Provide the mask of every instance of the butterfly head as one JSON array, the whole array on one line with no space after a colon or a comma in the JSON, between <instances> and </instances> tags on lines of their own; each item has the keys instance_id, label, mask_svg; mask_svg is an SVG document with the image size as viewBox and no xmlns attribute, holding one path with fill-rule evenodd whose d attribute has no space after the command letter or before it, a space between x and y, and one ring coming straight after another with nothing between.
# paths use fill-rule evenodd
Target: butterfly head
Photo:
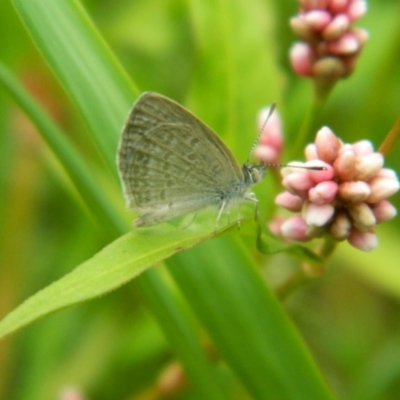
<instances>
[{"instance_id":1,"label":"butterfly head","mask_svg":"<svg viewBox=\"0 0 400 400\"><path fill-rule=\"evenodd\" d=\"M249 163L245 163L244 165L243 163L242 170L244 175L245 181L248 186L252 185L258 182L263 179L264 173L266 168L266 164L254 165Z\"/></svg>"}]
</instances>

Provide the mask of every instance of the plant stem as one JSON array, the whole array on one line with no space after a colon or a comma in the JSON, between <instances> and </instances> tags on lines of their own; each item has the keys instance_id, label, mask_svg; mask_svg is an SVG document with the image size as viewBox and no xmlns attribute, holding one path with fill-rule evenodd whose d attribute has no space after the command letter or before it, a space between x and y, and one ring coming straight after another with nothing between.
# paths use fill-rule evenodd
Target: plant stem
<instances>
[{"instance_id":1,"label":"plant stem","mask_svg":"<svg viewBox=\"0 0 400 400\"><path fill-rule=\"evenodd\" d=\"M393 150L400 137L400 117L399 117L389 132L380 146L378 150L380 153L387 157Z\"/></svg>"}]
</instances>

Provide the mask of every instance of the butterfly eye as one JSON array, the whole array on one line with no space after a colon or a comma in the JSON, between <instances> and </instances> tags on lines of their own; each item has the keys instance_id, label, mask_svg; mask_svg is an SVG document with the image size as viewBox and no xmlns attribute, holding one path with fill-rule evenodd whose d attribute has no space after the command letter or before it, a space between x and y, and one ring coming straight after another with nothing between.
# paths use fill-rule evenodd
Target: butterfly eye
<instances>
[{"instance_id":1,"label":"butterfly eye","mask_svg":"<svg viewBox=\"0 0 400 400\"><path fill-rule=\"evenodd\" d=\"M263 178L263 174L261 170L260 169L256 167L252 167L250 173L251 171L251 176L253 183L257 183L258 182Z\"/></svg>"}]
</instances>

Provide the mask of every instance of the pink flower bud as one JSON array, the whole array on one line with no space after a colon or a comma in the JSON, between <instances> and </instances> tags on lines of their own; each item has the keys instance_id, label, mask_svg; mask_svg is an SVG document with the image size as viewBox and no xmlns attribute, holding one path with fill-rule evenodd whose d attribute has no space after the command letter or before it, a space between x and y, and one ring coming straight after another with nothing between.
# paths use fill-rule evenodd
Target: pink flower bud
<instances>
[{"instance_id":1,"label":"pink flower bud","mask_svg":"<svg viewBox=\"0 0 400 400\"><path fill-rule=\"evenodd\" d=\"M372 210L377 221L379 223L385 222L392 219L393 218L397 215L397 211L395 207L388 201L386 200L382 200L372 206Z\"/></svg>"},{"instance_id":2,"label":"pink flower bud","mask_svg":"<svg viewBox=\"0 0 400 400\"><path fill-rule=\"evenodd\" d=\"M357 171L354 178L355 179L367 181L374 177L382 168L384 163L384 159L381 153L373 153L368 155L362 156L358 156L356 159L356 169Z\"/></svg>"},{"instance_id":3,"label":"pink flower bud","mask_svg":"<svg viewBox=\"0 0 400 400\"><path fill-rule=\"evenodd\" d=\"M352 145L355 155L360 156L371 154L375 151L371 142L367 140L362 140L357 142L356 142Z\"/></svg>"},{"instance_id":4,"label":"pink flower bud","mask_svg":"<svg viewBox=\"0 0 400 400\"><path fill-rule=\"evenodd\" d=\"M313 29L319 31L325 28L330 22L332 18L329 12L322 10L315 9L317 10L307 11L303 16L308 25Z\"/></svg>"},{"instance_id":5,"label":"pink flower bud","mask_svg":"<svg viewBox=\"0 0 400 400\"><path fill-rule=\"evenodd\" d=\"M302 205L303 200L298 196L292 194L288 192L283 192L278 195L275 199L275 204L279 206L283 207L293 212L297 212L301 211Z\"/></svg>"},{"instance_id":6,"label":"pink flower bud","mask_svg":"<svg viewBox=\"0 0 400 400\"><path fill-rule=\"evenodd\" d=\"M276 216L268 223L268 227L269 229L274 235L279 237L282 236L281 231L281 227L285 220L284 218L280 216Z\"/></svg>"},{"instance_id":7,"label":"pink flower bud","mask_svg":"<svg viewBox=\"0 0 400 400\"><path fill-rule=\"evenodd\" d=\"M350 23L349 19L346 15L342 14L340 14L335 16L332 20L325 28L322 33L323 38L326 40L333 40L338 38L344 34L349 27Z\"/></svg>"},{"instance_id":8,"label":"pink flower bud","mask_svg":"<svg viewBox=\"0 0 400 400\"><path fill-rule=\"evenodd\" d=\"M325 126L320 129L317 134L315 142L318 158L330 164L335 160L338 154L341 144L339 140L336 136L331 130L331 129Z\"/></svg>"},{"instance_id":9,"label":"pink flower bud","mask_svg":"<svg viewBox=\"0 0 400 400\"><path fill-rule=\"evenodd\" d=\"M309 240L306 234L307 226L303 219L299 216L295 216L290 218L283 223L281 227L281 232L282 236L295 240L301 241L305 241Z\"/></svg>"},{"instance_id":10,"label":"pink flower bud","mask_svg":"<svg viewBox=\"0 0 400 400\"><path fill-rule=\"evenodd\" d=\"M337 55L349 55L355 53L361 49L361 45L356 37L351 33L346 33L337 39L333 40L328 43L328 48L331 53Z\"/></svg>"},{"instance_id":11,"label":"pink flower bud","mask_svg":"<svg viewBox=\"0 0 400 400\"><path fill-rule=\"evenodd\" d=\"M365 29L359 28L353 28L348 31L357 39L357 40L361 48L364 45L369 38L369 33Z\"/></svg>"},{"instance_id":12,"label":"pink flower bud","mask_svg":"<svg viewBox=\"0 0 400 400\"><path fill-rule=\"evenodd\" d=\"M306 160L311 160L318 159L318 157L315 144L313 143L311 143L307 145L305 149L305 156Z\"/></svg>"},{"instance_id":13,"label":"pink flower bud","mask_svg":"<svg viewBox=\"0 0 400 400\"><path fill-rule=\"evenodd\" d=\"M282 182L283 186L293 194L297 194L297 192L301 192L309 190L314 184L307 170L303 172L295 172L290 174L284 178Z\"/></svg>"},{"instance_id":14,"label":"pink flower bud","mask_svg":"<svg viewBox=\"0 0 400 400\"><path fill-rule=\"evenodd\" d=\"M372 250L377 247L378 243L377 235L373 232L366 232L360 231L356 229L353 229L348 239L349 243L354 247L367 252Z\"/></svg>"},{"instance_id":15,"label":"pink flower bud","mask_svg":"<svg viewBox=\"0 0 400 400\"><path fill-rule=\"evenodd\" d=\"M349 5L347 10L347 14L351 20L352 21L353 21L360 18L361 17L366 13L367 9L367 5L366 1L362 0L354 0L356 1L351 1Z\"/></svg>"},{"instance_id":16,"label":"pink flower bud","mask_svg":"<svg viewBox=\"0 0 400 400\"><path fill-rule=\"evenodd\" d=\"M358 228L362 230L366 230L372 227L376 224L376 219L370 207L364 202L359 202L361 203L353 204L349 205L348 210L354 222Z\"/></svg>"},{"instance_id":17,"label":"pink flower bud","mask_svg":"<svg viewBox=\"0 0 400 400\"><path fill-rule=\"evenodd\" d=\"M350 233L352 228L352 224L350 219L348 217L345 212L339 212L336 216L335 214L334 220L331 226L330 231L333 238L340 241L347 239Z\"/></svg>"},{"instance_id":18,"label":"pink flower bud","mask_svg":"<svg viewBox=\"0 0 400 400\"><path fill-rule=\"evenodd\" d=\"M263 161L264 163L269 164L275 164L279 162L279 157L280 155L276 148L273 147L268 145L260 145L255 149L254 154L255 158L256 158Z\"/></svg>"},{"instance_id":19,"label":"pink flower bud","mask_svg":"<svg viewBox=\"0 0 400 400\"><path fill-rule=\"evenodd\" d=\"M347 148L346 150L341 153L335 161L334 164L335 175L344 181L348 180L352 180L356 172L356 158L354 152L351 148Z\"/></svg>"},{"instance_id":20,"label":"pink flower bud","mask_svg":"<svg viewBox=\"0 0 400 400\"><path fill-rule=\"evenodd\" d=\"M295 72L303 76L311 76L314 59L312 50L308 44L304 43L295 43L290 50L290 58L292 66Z\"/></svg>"},{"instance_id":21,"label":"pink flower bud","mask_svg":"<svg viewBox=\"0 0 400 400\"><path fill-rule=\"evenodd\" d=\"M342 13L346 12L349 1L350 0L328 0L330 11L336 14L341 13Z\"/></svg>"},{"instance_id":22,"label":"pink flower bud","mask_svg":"<svg viewBox=\"0 0 400 400\"><path fill-rule=\"evenodd\" d=\"M327 8L329 0L299 0L300 5L303 10L322 9L322 10Z\"/></svg>"},{"instance_id":23,"label":"pink flower bud","mask_svg":"<svg viewBox=\"0 0 400 400\"><path fill-rule=\"evenodd\" d=\"M371 192L369 185L365 182L361 181L347 181L349 182L344 182L340 184L339 189L339 195L342 200L346 202L358 203L363 201L367 199Z\"/></svg>"},{"instance_id":24,"label":"pink flower bud","mask_svg":"<svg viewBox=\"0 0 400 400\"><path fill-rule=\"evenodd\" d=\"M260 143L262 144L269 145L279 150L283 148L284 140L283 142L282 126L282 122L279 113L275 108L274 112L270 116L267 124L265 123L267 119L270 112L270 107L265 107L260 110L258 117L258 124L260 131L262 128L262 132L260 138Z\"/></svg>"},{"instance_id":25,"label":"pink flower bud","mask_svg":"<svg viewBox=\"0 0 400 400\"><path fill-rule=\"evenodd\" d=\"M330 220L334 213L334 209L333 205L329 204L318 205L311 203L304 203L302 213L302 215L307 225L312 226L316 226L320 227L326 224Z\"/></svg>"},{"instance_id":26,"label":"pink flower bud","mask_svg":"<svg viewBox=\"0 0 400 400\"><path fill-rule=\"evenodd\" d=\"M377 173L376 177L391 179L397 181L398 181L398 179L395 171L391 169L387 168L383 168Z\"/></svg>"},{"instance_id":27,"label":"pink flower bud","mask_svg":"<svg viewBox=\"0 0 400 400\"><path fill-rule=\"evenodd\" d=\"M359 28L351 28L349 31L357 40L361 48L362 47L363 47L365 43L369 38L369 33L365 29Z\"/></svg>"},{"instance_id":28,"label":"pink flower bud","mask_svg":"<svg viewBox=\"0 0 400 400\"><path fill-rule=\"evenodd\" d=\"M328 80L335 80L345 75L346 69L344 62L340 58L331 56L326 57L322 58L315 62L312 67L312 75L317 78Z\"/></svg>"},{"instance_id":29,"label":"pink flower bud","mask_svg":"<svg viewBox=\"0 0 400 400\"><path fill-rule=\"evenodd\" d=\"M321 160L310 160L305 163L306 168L307 167L322 167L326 169L322 170L308 170L308 173L314 183L318 183L330 180L332 179L334 175L334 171L331 165Z\"/></svg>"},{"instance_id":30,"label":"pink flower bud","mask_svg":"<svg viewBox=\"0 0 400 400\"><path fill-rule=\"evenodd\" d=\"M333 181L326 181L318 184L314 187L309 190L309 198L310 202L318 205L325 204L332 202L335 197L338 190L338 184Z\"/></svg>"},{"instance_id":31,"label":"pink flower bud","mask_svg":"<svg viewBox=\"0 0 400 400\"><path fill-rule=\"evenodd\" d=\"M370 183L371 194L369 196L366 200L369 203L376 203L387 198L391 196L399 190L399 181L392 179L388 178L376 177Z\"/></svg>"},{"instance_id":32,"label":"pink flower bud","mask_svg":"<svg viewBox=\"0 0 400 400\"><path fill-rule=\"evenodd\" d=\"M307 22L303 16L297 16L292 18L291 18L289 22L291 27L293 31L299 38L308 42L308 41L312 42L315 41L316 37L315 32L313 29Z\"/></svg>"},{"instance_id":33,"label":"pink flower bud","mask_svg":"<svg viewBox=\"0 0 400 400\"><path fill-rule=\"evenodd\" d=\"M339 156L343 154L345 152L349 150L353 150L352 145L347 143L341 143L341 146L338 153Z\"/></svg>"},{"instance_id":34,"label":"pink flower bud","mask_svg":"<svg viewBox=\"0 0 400 400\"><path fill-rule=\"evenodd\" d=\"M268 117L270 111L270 107L266 107L261 110L258 119L259 129L262 129L260 140L261 145L256 148L255 153L255 157L268 164L279 163L280 153L283 147L282 124L279 115L276 111L272 113L267 124L265 122Z\"/></svg>"}]
</instances>

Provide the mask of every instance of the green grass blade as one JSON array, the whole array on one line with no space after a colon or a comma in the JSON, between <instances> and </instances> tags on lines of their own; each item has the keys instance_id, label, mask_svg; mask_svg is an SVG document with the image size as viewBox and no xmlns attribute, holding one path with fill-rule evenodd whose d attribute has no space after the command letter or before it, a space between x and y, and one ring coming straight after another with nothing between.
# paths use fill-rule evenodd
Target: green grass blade
<instances>
[{"instance_id":1,"label":"green grass blade","mask_svg":"<svg viewBox=\"0 0 400 400\"><path fill-rule=\"evenodd\" d=\"M63 0L56 1L38 0L32 0L28 2L23 0L14 0L14 4L41 52L81 112L99 149L107 164L116 178L115 156L118 137L117 133L121 129L129 108L138 92L122 69L86 14L79 2Z\"/></svg>"},{"instance_id":2,"label":"green grass blade","mask_svg":"<svg viewBox=\"0 0 400 400\"><path fill-rule=\"evenodd\" d=\"M245 253L239 240L229 237L207 242L189 251L173 256L174 264L171 271L178 284L225 359L254 398L287 400L298 399L333 399L331 394L304 344L275 298L271 293Z\"/></svg>"},{"instance_id":3,"label":"green grass blade","mask_svg":"<svg viewBox=\"0 0 400 400\"><path fill-rule=\"evenodd\" d=\"M232 391L227 388L221 389L222 385L212 374L216 373L215 368L212 364L205 350L199 343L194 334L196 328L191 325L188 315L184 320L182 317L183 309L176 304L177 300L171 293L165 280L153 270L148 270L145 276L146 279L139 278L138 282L141 288L147 296L149 304L152 310L158 317L158 321L163 328L163 331L174 350L180 358L193 383L198 387L198 399L232 399ZM191 353L191 357L184 356L181 352L188 354L189 348ZM158 296L153 295L155 288ZM167 308L168 312L164 312ZM227 394L229 391L231 395Z\"/></svg>"},{"instance_id":4,"label":"green grass blade","mask_svg":"<svg viewBox=\"0 0 400 400\"><path fill-rule=\"evenodd\" d=\"M42 136L66 170L68 174L78 190L91 214L96 222L100 222L98 216L101 216L101 224L107 232L112 238L116 237L127 229L127 225L122 219L116 210L115 205L108 196L104 194L104 190L90 171L80 155L67 138L67 136L50 118L42 108L35 100L21 85L6 67L0 63L0 83L6 89L35 125Z\"/></svg>"}]
</instances>

